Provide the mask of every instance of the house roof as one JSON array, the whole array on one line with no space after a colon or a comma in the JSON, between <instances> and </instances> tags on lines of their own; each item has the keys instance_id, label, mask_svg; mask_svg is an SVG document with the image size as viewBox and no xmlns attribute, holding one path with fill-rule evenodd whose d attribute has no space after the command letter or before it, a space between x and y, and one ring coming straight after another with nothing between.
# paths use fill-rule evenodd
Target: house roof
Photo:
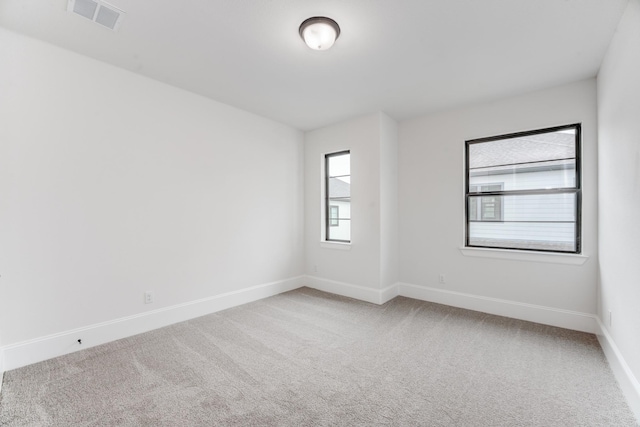
<instances>
[{"instance_id":1,"label":"house roof","mask_svg":"<svg viewBox=\"0 0 640 427\"><path fill-rule=\"evenodd\" d=\"M473 169L497 166L539 162L575 158L575 135L570 133L554 132L486 142L469 144L469 168Z\"/></svg>"},{"instance_id":2,"label":"house roof","mask_svg":"<svg viewBox=\"0 0 640 427\"><path fill-rule=\"evenodd\" d=\"M330 190L329 188L329 193L330 197L335 198L350 198L350 183L346 182L341 179L337 178L331 178L329 184Z\"/></svg>"}]
</instances>

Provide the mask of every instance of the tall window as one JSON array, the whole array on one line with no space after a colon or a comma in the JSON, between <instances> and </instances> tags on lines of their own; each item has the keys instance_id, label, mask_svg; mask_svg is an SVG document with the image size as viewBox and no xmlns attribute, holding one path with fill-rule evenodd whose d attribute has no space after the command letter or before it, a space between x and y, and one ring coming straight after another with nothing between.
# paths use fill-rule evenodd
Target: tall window
<instances>
[{"instance_id":1,"label":"tall window","mask_svg":"<svg viewBox=\"0 0 640 427\"><path fill-rule=\"evenodd\" d=\"M581 124L564 126L466 141L466 246L572 253L581 253L581 217L580 152Z\"/></svg>"},{"instance_id":2,"label":"tall window","mask_svg":"<svg viewBox=\"0 0 640 427\"><path fill-rule=\"evenodd\" d=\"M350 150L325 155L325 239L328 241L347 242L351 241L350 189Z\"/></svg>"}]
</instances>

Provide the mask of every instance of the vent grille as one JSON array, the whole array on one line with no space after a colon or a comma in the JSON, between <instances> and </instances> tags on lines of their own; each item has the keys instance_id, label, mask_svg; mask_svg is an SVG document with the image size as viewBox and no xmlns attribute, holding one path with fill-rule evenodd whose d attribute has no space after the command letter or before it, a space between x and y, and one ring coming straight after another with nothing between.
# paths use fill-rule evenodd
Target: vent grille
<instances>
[{"instance_id":1,"label":"vent grille","mask_svg":"<svg viewBox=\"0 0 640 427\"><path fill-rule=\"evenodd\" d=\"M117 31L121 22L125 12L118 8L110 4L100 0L68 0L68 5L67 10L72 13L75 13L114 31Z\"/></svg>"}]
</instances>

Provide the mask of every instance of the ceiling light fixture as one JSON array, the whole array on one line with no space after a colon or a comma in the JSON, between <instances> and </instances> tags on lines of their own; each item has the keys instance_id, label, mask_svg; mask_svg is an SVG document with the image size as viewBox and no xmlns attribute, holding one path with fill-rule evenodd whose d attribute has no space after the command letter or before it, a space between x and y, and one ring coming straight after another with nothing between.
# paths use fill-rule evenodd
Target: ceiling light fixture
<instances>
[{"instance_id":1,"label":"ceiling light fixture","mask_svg":"<svg viewBox=\"0 0 640 427\"><path fill-rule=\"evenodd\" d=\"M327 17L311 17L302 22L299 28L299 33L301 37L310 48L316 50L328 50L335 42L340 34L340 28L334 20Z\"/></svg>"}]
</instances>

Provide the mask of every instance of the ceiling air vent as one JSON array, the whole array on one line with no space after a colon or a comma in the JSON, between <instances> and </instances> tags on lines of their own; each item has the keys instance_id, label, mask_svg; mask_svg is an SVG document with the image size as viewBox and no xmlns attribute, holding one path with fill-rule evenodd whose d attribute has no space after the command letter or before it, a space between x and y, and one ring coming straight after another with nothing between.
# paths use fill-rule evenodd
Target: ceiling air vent
<instances>
[{"instance_id":1,"label":"ceiling air vent","mask_svg":"<svg viewBox=\"0 0 640 427\"><path fill-rule=\"evenodd\" d=\"M117 31L125 12L110 4L99 0L68 0L68 11L82 16L112 30Z\"/></svg>"}]
</instances>

